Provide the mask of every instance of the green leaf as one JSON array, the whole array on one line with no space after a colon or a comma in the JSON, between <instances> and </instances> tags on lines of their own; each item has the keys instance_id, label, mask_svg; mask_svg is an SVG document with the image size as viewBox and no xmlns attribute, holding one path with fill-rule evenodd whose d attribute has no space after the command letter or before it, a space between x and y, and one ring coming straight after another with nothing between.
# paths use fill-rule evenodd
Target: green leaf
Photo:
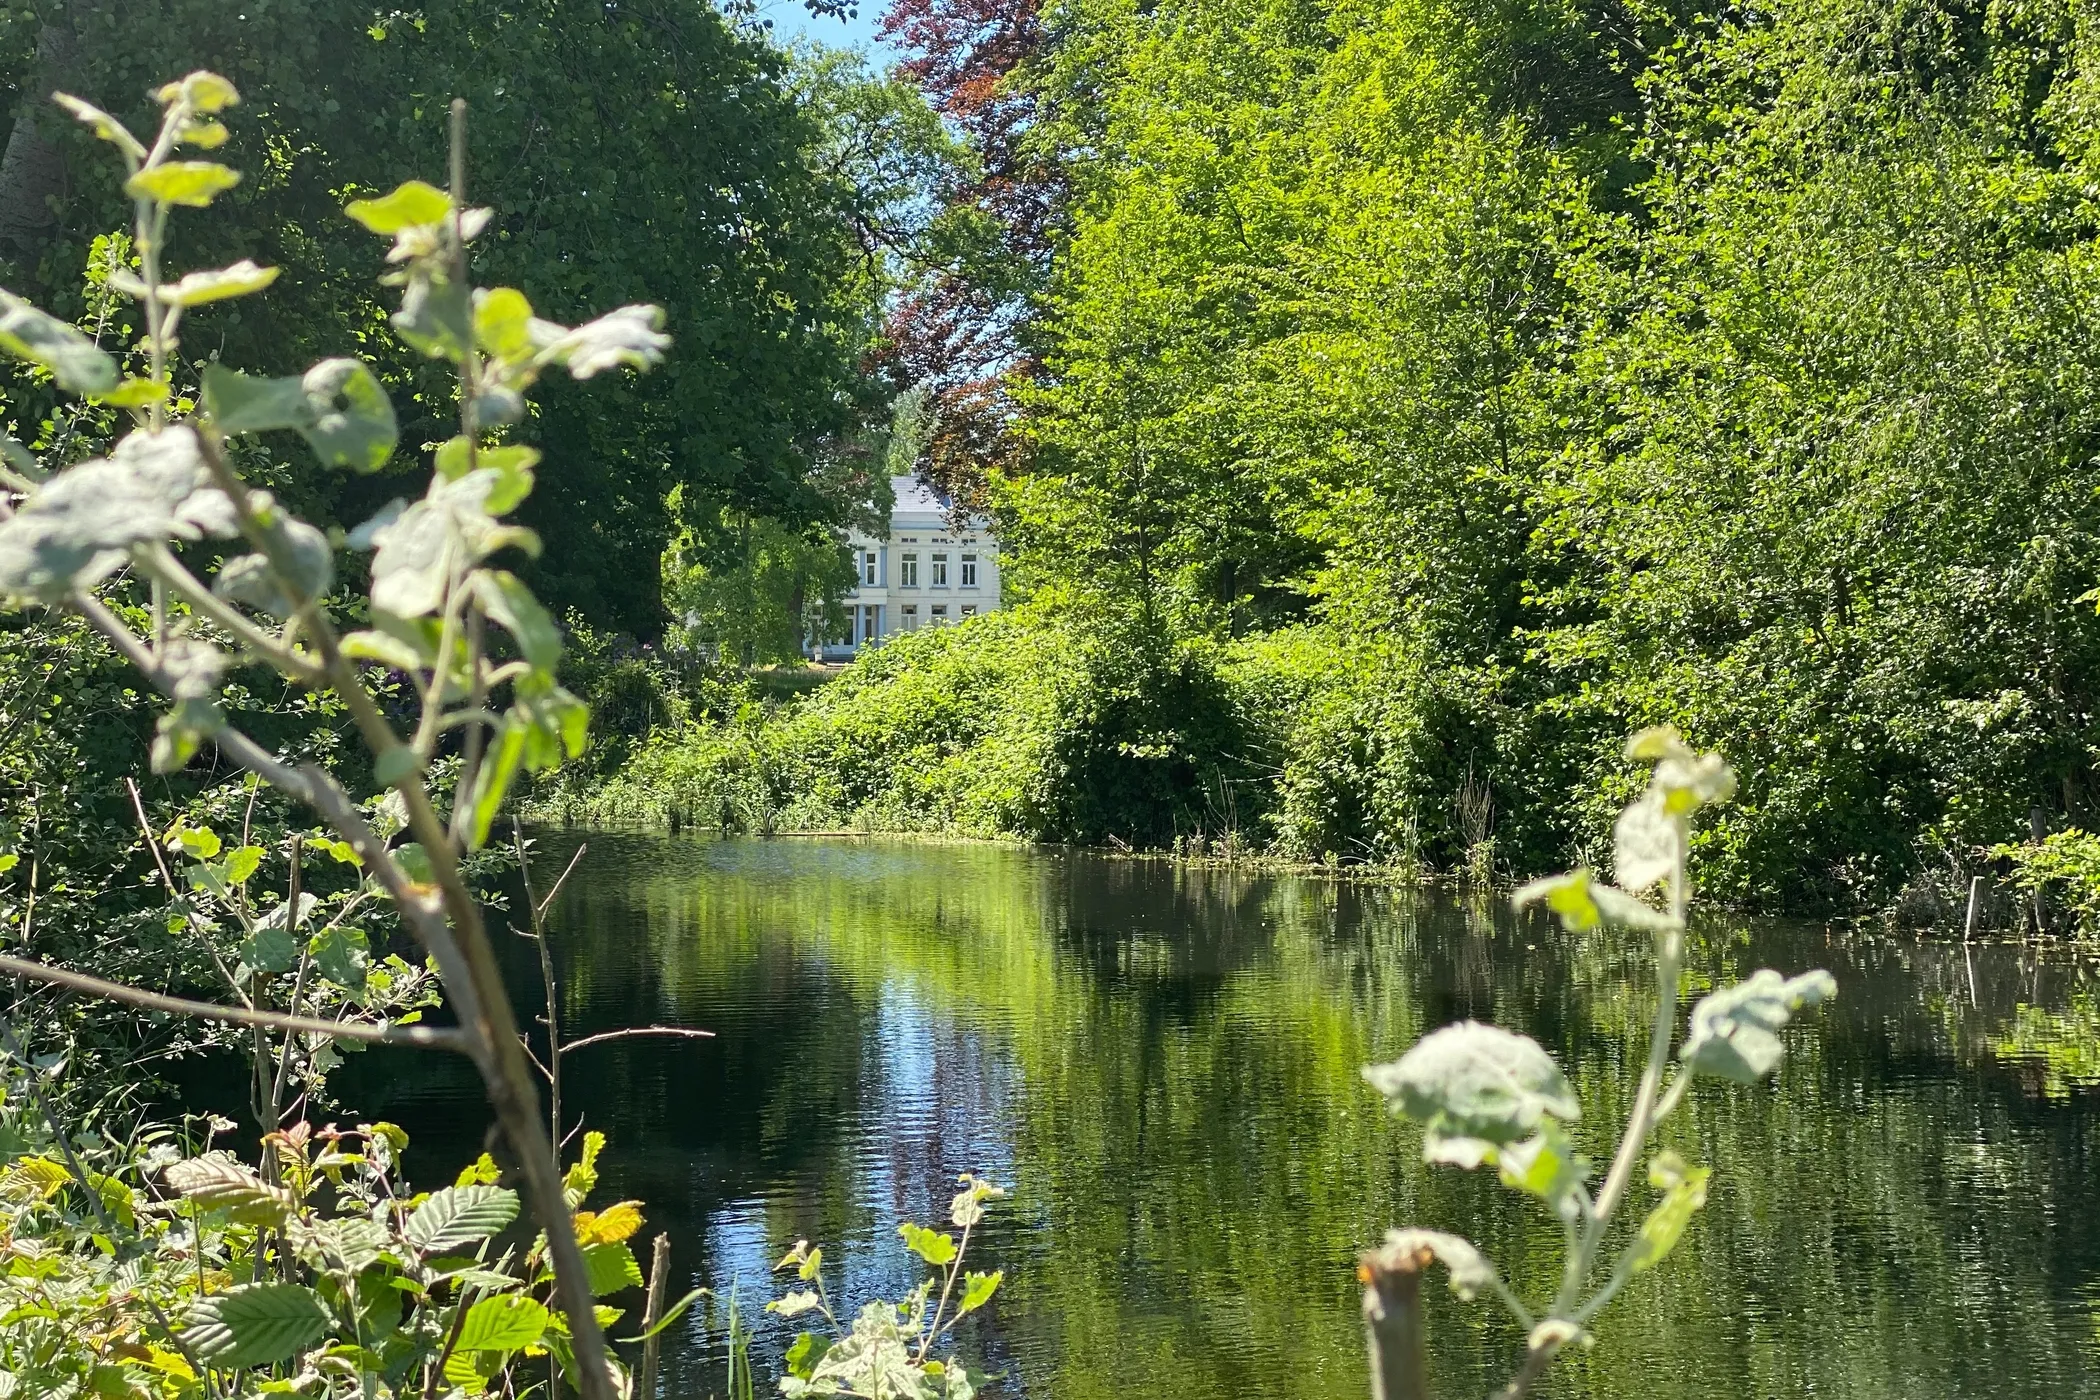
<instances>
[{"instance_id":1,"label":"green leaf","mask_svg":"<svg viewBox=\"0 0 2100 1400\"><path fill-rule=\"evenodd\" d=\"M831 1345L830 1339L811 1332L799 1333L785 1354L784 1360L790 1376L806 1381L811 1379L817 1366L822 1362Z\"/></svg>"},{"instance_id":2,"label":"green leaf","mask_svg":"<svg viewBox=\"0 0 2100 1400\"><path fill-rule=\"evenodd\" d=\"M792 1291L781 1298L768 1304L766 1310L785 1318L790 1318L818 1309L821 1304L821 1295L813 1290Z\"/></svg>"},{"instance_id":3,"label":"green leaf","mask_svg":"<svg viewBox=\"0 0 2100 1400\"><path fill-rule=\"evenodd\" d=\"M379 470L391 456L398 441L397 419L383 387L362 360L334 357L320 362L307 371L301 382L313 418L301 429L312 449L324 463L364 473Z\"/></svg>"},{"instance_id":4,"label":"green leaf","mask_svg":"<svg viewBox=\"0 0 2100 1400\"><path fill-rule=\"evenodd\" d=\"M965 1289L958 1307L958 1315L969 1313L986 1304L996 1292L1003 1281L1003 1271L994 1271L990 1273L970 1272L965 1275Z\"/></svg>"},{"instance_id":5,"label":"green leaf","mask_svg":"<svg viewBox=\"0 0 2100 1400\"><path fill-rule=\"evenodd\" d=\"M1619 889L1596 883L1590 871L1580 869L1566 874L1541 878L1519 888L1512 897L1513 907L1520 910L1540 901L1556 914L1571 933L1585 933L1604 924L1641 931L1664 931L1679 927L1679 921Z\"/></svg>"},{"instance_id":6,"label":"green leaf","mask_svg":"<svg viewBox=\"0 0 2100 1400\"><path fill-rule=\"evenodd\" d=\"M552 671L559 662L561 651L561 633L551 614L537 600L527 585L513 574L502 570L486 570L474 576L475 595L485 612L514 637L525 660L536 669Z\"/></svg>"},{"instance_id":7,"label":"green leaf","mask_svg":"<svg viewBox=\"0 0 2100 1400\"><path fill-rule=\"evenodd\" d=\"M257 845L250 844L234 849L225 859L220 872L229 885L237 886L246 883L258 870L264 853L263 848Z\"/></svg>"},{"instance_id":8,"label":"green leaf","mask_svg":"<svg viewBox=\"0 0 2100 1400\"><path fill-rule=\"evenodd\" d=\"M304 428L311 416L301 379L295 377L267 378L248 375L216 363L205 368L202 381L204 408L220 432L226 436L291 428Z\"/></svg>"},{"instance_id":9,"label":"green leaf","mask_svg":"<svg viewBox=\"0 0 2100 1400\"><path fill-rule=\"evenodd\" d=\"M260 926L240 944L239 953L242 962L256 971L276 974L290 971L297 963L299 950L297 941L290 930L282 927Z\"/></svg>"},{"instance_id":10,"label":"green leaf","mask_svg":"<svg viewBox=\"0 0 2100 1400\"><path fill-rule=\"evenodd\" d=\"M1688 1167L1675 1151L1660 1152L1651 1164L1650 1183L1667 1194L1641 1225L1639 1236L1629 1249L1628 1262L1633 1273L1642 1272L1661 1262L1676 1246L1695 1212L1702 1208L1706 1200L1706 1184L1712 1169Z\"/></svg>"},{"instance_id":11,"label":"green leaf","mask_svg":"<svg viewBox=\"0 0 2100 1400\"><path fill-rule=\"evenodd\" d=\"M159 204L201 208L209 206L217 195L239 184L240 173L214 161L172 161L139 172L126 181L125 191L134 198L150 200Z\"/></svg>"},{"instance_id":12,"label":"green leaf","mask_svg":"<svg viewBox=\"0 0 2100 1400\"><path fill-rule=\"evenodd\" d=\"M234 1219L251 1224L275 1226L282 1223L294 1204L290 1192L266 1184L252 1170L223 1153L213 1153L169 1165L162 1178L170 1188L206 1209L229 1211Z\"/></svg>"},{"instance_id":13,"label":"green leaf","mask_svg":"<svg viewBox=\"0 0 2100 1400\"><path fill-rule=\"evenodd\" d=\"M514 1191L490 1185L449 1186L433 1194L411 1214L403 1229L407 1240L425 1254L438 1253L488 1238L508 1226L518 1213L518 1197Z\"/></svg>"},{"instance_id":14,"label":"green leaf","mask_svg":"<svg viewBox=\"0 0 2100 1400\"><path fill-rule=\"evenodd\" d=\"M524 764L530 771L538 772L581 754L587 736L589 709L582 701L536 671L520 680L516 688L516 700L510 713L529 727Z\"/></svg>"},{"instance_id":15,"label":"green leaf","mask_svg":"<svg viewBox=\"0 0 2100 1400\"><path fill-rule=\"evenodd\" d=\"M545 1306L531 1298L514 1295L481 1299L469 1308L459 1330L457 1350L510 1352L539 1344L546 1331L549 1315Z\"/></svg>"},{"instance_id":16,"label":"green leaf","mask_svg":"<svg viewBox=\"0 0 2100 1400\"><path fill-rule=\"evenodd\" d=\"M581 1250L592 1292L596 1296L603 1296L642 1285L643 1280L638 1261L629 1246L623 1241L610 1241L584 1246Z\"/></svg>"},{"instance_id":17,"label":"green leaf","mask_svg":"<svg viewBox=\"0 0 2100 1400\"><path fill-rule=\"evenodd\" d=\"M312 1268L339 1276L354 1276L377 1262L390 1243L390 1235L384 1226L365 1217L350 1216L309 1222L296 1218L287 1225L287 1238L302 1261Z\"/></svg>"},{"instance_id":18,"label":"green leaf","mask_svg":"<svg viewBox=\"0 0 2100 1400\"><path fill-rule=\"evenodd\" d=\"M430 357L455 360L464 354L472 337L471 303L466 289L426 263L417 263L410 275L399 310L390 319L390 323L410 346Z\"/></svg>"},{"instance_id":19,"label":"green leaf","mask_svg":"<svg viewBox=\"0 0 2100 1400\"><path fill-rule=\"evenodd\" d=\"M96 136L117 146L135 161L143 162L149 154L145 148L119 120L97 107L80 99L61 92L53 94L53 100L78 120L91 128Z\"/></svg>"},{"instance_id":20,"label":"green leaf","mask_svg":"<svg viewBox=\"0 0 2100 1400\"><path fill-rule=\"evenodd\" d=\"M139 408L166 401L170 395L166 385L144 378L128 378L107 393L92 396L94 402L110 407L127 408Z\"/></svg>"},{"instance_id":21,"label":"green leaf","mask_svg":"<svg viewBox=\"0 0 2100 1400\"><path fill-rule=\"evenodd\" d=\"M180 1335L187 1349L205 1364L224 1369L256 1367L288 1359L318 1342L329 1328L329 1315L313 1291L287 1283L246 1284L193 1305Z\"/></svg>"},{"instance_id":22,"label":"green leaf","mask_svg":"<svg viewBox=\"0 0 2100 1400\"><path fill-rule=\"evenodd\" d=\"M222 848L221 838L209 828L179 825L169 833L168 844L171 848L179 847L187 856L197 860L209 860L217 856Z\"/></svg>"},{"instance_id":23,"label":"green leaf","mask_svg":"<svg viewBox=\"0 0 2100 1400\"><path fill-rule=\"evenodd\" d=\"M622 1344L631 1344L643 1342L660 1333L675 1322L693 1303L703 1297L714 1296L708 1288L697 1288L690 1291L670 1306L655 1323L636 1335L619 1339Z\"/></svg>"},{"instance_id":24,"label":"green leaf","mask_svg":"<svg viewBox=\"0 0 2100 1400\"><path fill-rule=\"evenodd\" d=\"M179 80L163 85L155 96L165 106L181 101L198 113L215 113L240 102L239 95L231 82L215 73L199 69Z\"/></svg>"},{"instance_id":25,"label":"green leaf","mask_svg":"<svg viewBox=\"0 0 2100 1400\"><path fill-rule=\"evenodd\" d=\"M475 778L469 842L470 849L479 849L486 841L494 819L499 814L503 800L524 756L528 737L527 726L514 716L506 715L500 724Z\"/></svg>"},{"instance_id":26,"label":"green leaf","mask_svg":"<svg viewBox=\"0 0 2100 1400\"><path fill-rule=\"evenodd\" d=\"M185 307L193 307L257 292L270 286L279 276L279 268L258 266L252 260L244 259L226 268L188 273L175 283L161 290L161 299L167 304Z\"/></svg>"},{"instance_id":27,"label":"green leaf","mask_svg":"<svg viewBox=\"0 0 2100 1400\"><path fill-rule=\"evenodd\" d=\"M1536 1131L1547 1115L1571 1120L1579 1117L1581 1105L1553 1059L1530 1038L1470 1020L1443 1028L1422 1039L1396 1062L1364 1068L1364 1078L1387 1097L1395 1110L1424 1123L1426 1159L1473 1167L1488 1159L1494 1148L1517 1141Z\"/></svg>"},{"instance_id":28,"label":"green leaf","mask_svg":"<svg viewBox=\"0 0 2100 1400\"><path fill-rule=\"evenodd\" d=\"M375 661L405 672L413 671L433 662L435 658L424 655L408 642L384 632L366 630L347 634L342 641L343 654L354 659Z\"/></svg>"},{"instance_id":29,"label":"green leaf","mask_svg":"<svg viewBox=\"0 0 2100 1400\"><path fill-rule=\"evenodd\" d=\"M119 565L132 544L166 539L185 529L177 515L201 483L205 468L193 429L178 424L155 433L135 432L120 441L107 459L89 459L49 479L10 520L0 522L0 596L17 594L57 601L72 589L93 584Z\"/></svg>"},{"instance_id":30,"label":"green leaf","mask_svg":"<svg viewBox=\"0 0 2100 1400\"><path fill-rule=\"evenodd\" d=\"M1744 982L1708 995L1693 1008L1688 1035L1679 1056L1694 1072L1745 1083L1754 1083L1777 1067L1784 1048L1776 1033L1801 1008L1816 1005L1836 994L1836 981L1827 971L1814 970L1789 979L1772 969L1760 969Z\"/></svg>"},{"instance_id":31,"label":"green leaf","mask_svg":"<svg viewBox=\"0 0 2100 1400\"><path fill-rule=\"evenodd\" d=\"M361 990L365 985L369 960L368 940L361 929L331 924L321 929L308 942L307 951L316 969L331 982L353 990Z\"/></svg>"},{"instance_id":32,"label":"green leaf","mask_svg":"<svg viewBox=\"0 0 2100 1400\"><path fill-rule=\"evenodd\" d=\"M568 1168L564 1175L564 1195L573 1198L570 1203L573 1208L596 1187L598 1179L597 1162L607 1140L602 1132L592 1130L585 1133L582 1153L579 1160Z\"/></svg>"},{"instance_id":33,"label":"green leaf","mask_svg":"<svg viewBox=\"0 0 2100 1400\"><path fill-rule=\"evenodd\" d=\"M500 287L477 291L474 298L474 323L476 340L485 353L506 364L521 364L532 360L537 350L532 334L533 310L525 296L514 288Z\"/></svg>"},{"instance_id":34,"label":"green leaf","mask_svg":"<svg viewBox=\"0 0 2100 1400\"><path fill-rule=\"evenodd\" d=\"M947 1266L957 1257L957 1246L953 1237L907 1221L897 1228L911 1251L927 1263L937 1268Z\"/></svg>"},{"instance_id":35,"label":"green leaf","mask_svg":"<svg viewBox=\"0 0 2100 1400\"><path fill-rule=\"evenodd\" d=\"M415 750L407 745L397 745L378 755L374 765L374 780L380 787L391 787L397 785L419 770L421 762Z\"/></svg>"},{"instance_id":36,"label":"green leaf","mask_svg":"<svg viewBox=\"0 0 2100 1400\"><path fill-rule=\"evenodd\" d=\"M0 289L0 349L50 369L60 386L79 395L105 394L116 386L120 376L116 360L96 346L95 342L77 328Z\"/></svg>"},{"instance_id":37,"label":"green leaf","mask_svg":"<svg viewBox=\"0 0 2100 1400\"><path fill-rule=\"evenodd\" d=\"M384 197L354 201L345 207L345 214L375 234L393 235L410 226L436 224L449 214L452 202L444 192L420 180L409 180Z\"/></svg>"},{"instance_id":38,"label":"green leaf","mask_svg":"<svg viewBox=\"0 0 2100 1400\"><path fill-rule=\"evenodd\" d=\"M1575 1193L1592 1171L1588 1159L1575 1152L1569 1134L1555 1121L1547 1118L1538 1132L1526 1140L1496 1149L1493 1159L1502 1183L1543 1200L1565 1218L1580 1211Z\"/></svg>"}]
</instances>

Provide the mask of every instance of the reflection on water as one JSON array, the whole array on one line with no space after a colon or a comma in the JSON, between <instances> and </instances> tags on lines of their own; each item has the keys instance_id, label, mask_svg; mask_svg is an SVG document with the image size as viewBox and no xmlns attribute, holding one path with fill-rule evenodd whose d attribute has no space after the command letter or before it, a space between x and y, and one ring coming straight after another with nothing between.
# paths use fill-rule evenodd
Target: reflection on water
<instances>
[{"instance_id":1,"label":"reflection on water","mask_svg":"<svg viewBox=\"0 0 2100 1400\"><path fill-rule=\"evenodd\" d=\"M766 1269L801 1236L843 1263L847 1305L916 1280L894 1226L935 1217L958 1170L981 1171L1015 1190L992 1216L979 1264L1007 1269L1008 1287L965 1345L1014 1397L1352 1397L1366 1394L1352 1259L1393 1222L1468 1233L1533 1297L1552 1292L1559 1228L1479 1175L1423 1167L1412 1128L1386 1118L1357 1071L1447 1021L1473 1016L1531 1033L1560 1056L1600 1121L1586 1146L1599 1158L1632 1090L1644 1029L1643 950L1427 894L969 845L797 840L708 841L599 835L557 914L565 1025L576 1035L649 1020L716 1030L713 1042L624 1042L583 1050L570 1062L568 1103L611 1136L609 1190L643 1199L674 1242L675 1287L740 1288L747 1317L775 1293ZM1842 996L1796 1035L1777 1086L1705 1090L1667 1127L1667 1143L1717 1169L1710 1205L1677 1255L1622 1294L1593 1349L1565 1363L1543 1394L1571 1397L2065 1397L2095 1393L2100 1217L2095 1171L2096 1008L2076 959L1817 927L1714 923L1696 936L1689 990L1766 966L1835 972ZM345 1095L408 1124L431 1171L479 1146L475 1087L435 1061L366 1057ZM1439 1395L1478 1397L1505 1374L1522 1341L1500 1316L1432 1291L1433 1358ZM670 1395L705 1397L721 1387L718 1313L681 1326L666 1361ZM759 1356L778 1357L786 1334L761 1332ZM540 859L564 857L574 838L551 838Z\"/></svg>"}]
</instances>

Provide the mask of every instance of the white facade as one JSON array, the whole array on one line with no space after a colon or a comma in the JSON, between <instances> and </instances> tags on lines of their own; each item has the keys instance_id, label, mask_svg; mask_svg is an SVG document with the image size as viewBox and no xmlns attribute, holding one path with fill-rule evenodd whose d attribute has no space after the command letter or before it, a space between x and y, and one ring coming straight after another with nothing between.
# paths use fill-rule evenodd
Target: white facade
<instances>
[{"instance_id":1,"label":"white facade","mask_svg":"<svg viewBox=\"0 0 2100 1400\"><path fill-rule=\"evenodd\" d=\"M849 622L845 637L811 648L817 660L843 659L896 633L957 623L1000 607L1001 589L996 542L981 519L970 519L958 530L949 518L948 503L913 476L892 478L895 501L887 539L875 539L854 530L848 535L858 577L857 587L843 599Z\"/></svg>"}]
</instances>

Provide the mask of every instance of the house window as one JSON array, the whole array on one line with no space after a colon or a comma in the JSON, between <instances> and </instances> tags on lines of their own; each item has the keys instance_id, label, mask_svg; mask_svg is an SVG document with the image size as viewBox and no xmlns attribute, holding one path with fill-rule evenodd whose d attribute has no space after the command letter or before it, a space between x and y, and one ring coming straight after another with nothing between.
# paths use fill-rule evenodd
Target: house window
<instances>
[{"instance_id":1,"label":"house window","mask_svg":"<svg viewBox=\"0 0 2100 1400\"><path fill-rule=\"evenodd\" d=\"M936 628L947 624L947 605L932 605L930 609L931 619L931 625Z\"/></svg>"},{"instance_id":2,"label":"house window","mask_svg":"<svg viewBox=\"0 0 2100 1400\"><path fill-rule=\"evenodd\" d=\"M946 587L948 583L948 555L944 552L937 552L930 555L931 575L931 585L935 587Z\"/></svg>"},{"instance_id":3,"label":"house window","mask_svg":"<svg viewBox=\"0 0 2100 1400\"><path fill-rule=\"evenodd\" d=\"M879 581L878 570L878 552L871 550L862 552L862 572L864 586L876 587Z\"/></svg>"},{"instance_id":4,"label":"house window","mask_svg":"<svg viewBox=\"0 0 2100 1400\"><path fill-rule=\"evenodd\" d=\"M865 605L862 610L862 630L861 639L864 644L876 642L881 636L881 610L879 605Z\"/></svg>"},{"instance_id":5,"label":"house window","mask_svg":"<svg viewBox=\"0 0 2100 1400\"><path fill-rule=\"evenodd\" d=\"M915 554L899 554L897 558L897 587L902 588L917 588L919 584L919 556Z\"/></svg>"},{"instance_id":6,"label":"house window","mask_svg":"<svg viewBox=\"0 0 2100 1400\"><path fill-rule=\"evenodd\" d=\"M963 553L960 560L960 583L963 588L974 588L978 586L978 556L974 553Z\"/></svg>"},{"instance_id":7,"label":"house window","mask_svg":"<svg viewBox=\"0 0 2100 1400\"><path fill-rule=\"evenodd\" d=\"M976 615L977 611L976 605L967 605L961 605L959 610L961 618L967 619Z\"/></svg>"},{"instance_id":8,"label":"house window","mask_svg":"<svg viewBox=\"0 0 2100 1400\"><path fill-rule=\"evenodd\" d=\"M915 631L918 626L918 608L916 604L904 604L901 609L902 625L902 631Z\"/></svg>"}]
</instances>

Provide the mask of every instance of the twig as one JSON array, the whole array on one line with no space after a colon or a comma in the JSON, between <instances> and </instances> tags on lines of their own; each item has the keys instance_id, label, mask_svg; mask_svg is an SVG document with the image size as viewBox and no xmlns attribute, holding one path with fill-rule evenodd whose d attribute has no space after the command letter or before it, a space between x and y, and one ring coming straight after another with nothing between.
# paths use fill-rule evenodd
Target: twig
<instances>
[{"instance_id":1,"label":"twig","mask_svg":"<svg viewBox=\"0 0 2100 1400\"><path fill-rule=\"evenodd\" d=\"M602 1042L632 1037L659 1036L691 1038L714 1038L715 1032L705 1030L655 1026L627 1028L595 1034L569 1043L560 1047L559 1055L566 1055L578 1049Z\"/></svg>"},{"instance_id":2,"label":"twig","mask_svg":"<svg viewBox=\"0 0 2100 1400\"><path fill-rule=\"evenodd\" d=\"M560 878L544 901L537 896L532 883L529 857L520 822L513 818L513 844L534 928L530 936L536 944L545 1001L544 1023L548 1034L549 1054L545 1063L539 1066L549 1083L549 1133L558 1153L563 1138L560 1065L564 1053L559 1034L557 985L545 924L545 914L554 897L587 850L587 844L580 845Z\"/></svg>"},{"instance_id":3,"label":"twig","mask_svg":"<svg viewBox=\"0 0 2100 1400\"><path fill-rule=\"evenodd\" d=\"M97 997L159 1011L236 1024L380 1044L395 1044L467 1052L466 1036L454 1028L411 1025L370 1026L241 1007L232 1007L169 996L33 961L0 954L0 973L61 986Z\"/></svg>"},{"instance_id":4,"label":"twig","mask_svg":"<svg viewBox=\"0 0 2100 1400\"><path fill-rule=\"evenodd\" d=\"M647 1333L641 1363L633 1393L637 1400L656 1400L656 1386L660 1349L660 1335L655 1329L662 1316L666 1278L669 1272L669 1240L667 1234L659 1233L653 1241L651 1271L647 1290L644 1317L644 1328Z\"/></svg>"}]
</instances>

